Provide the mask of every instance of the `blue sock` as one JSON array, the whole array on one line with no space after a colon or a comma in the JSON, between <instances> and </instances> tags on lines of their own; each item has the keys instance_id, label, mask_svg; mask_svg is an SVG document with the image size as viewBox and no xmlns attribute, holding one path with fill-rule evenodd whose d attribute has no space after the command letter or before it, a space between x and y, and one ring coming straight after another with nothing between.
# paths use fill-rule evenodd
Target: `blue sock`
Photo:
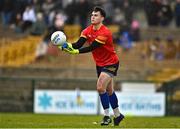
<instances>
[{"instance_id":1,"label":"blue sock","mask_svg":"<svg viewBox=\"0 0 180 129\"><path fill-rule=\"evenodd\" d=\"M109 97L106 91L105 93L101 94L99 94L103 108L104 109L108 109L109 107Z\"/></svg>"},{"instance_id":2,"label":"blue sock","mask_svg":"<svg viewBox=\"0 0 180 129\"><path fill-rule=\"evenodd\" d=\"M113 94L109 96L109 100L112 108L114 109L118 107L118 100L116 95L114 91Z\"/></svg>"}]
</instances>

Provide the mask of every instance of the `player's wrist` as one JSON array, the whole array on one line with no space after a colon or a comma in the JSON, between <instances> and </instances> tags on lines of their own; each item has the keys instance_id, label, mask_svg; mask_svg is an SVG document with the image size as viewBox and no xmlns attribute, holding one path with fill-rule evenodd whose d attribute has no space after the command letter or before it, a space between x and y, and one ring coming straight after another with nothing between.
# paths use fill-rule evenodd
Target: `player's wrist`
<instances>
[{"instance_id":1,"label":"player's wrist","mask_svg":"<svg viewBox=\"0 0 180 129\"><path fill-rule=\"evenodd\" d=\"M68 47L72 47L72 44L67 42L66 42L68 46Z\"/></svg>"}]
</instances>

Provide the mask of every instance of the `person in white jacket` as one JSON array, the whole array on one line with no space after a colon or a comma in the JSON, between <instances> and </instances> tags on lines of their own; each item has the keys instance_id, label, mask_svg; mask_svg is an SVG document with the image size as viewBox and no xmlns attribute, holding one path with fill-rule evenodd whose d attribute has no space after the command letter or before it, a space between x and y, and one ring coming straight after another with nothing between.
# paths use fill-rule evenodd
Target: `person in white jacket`
<instances>
[{"instance_id":1,"label":"person in white jacket","mask_svg":"<svg viewBox=\"0 0 180 129\"><path fill-rule=\"evenodd\" d=\"M23 13L22 21L23 19L22 30L23 32L30 28L32 25L36 20L36 14L34 9L32 5L28 5Z\"/></svg>"}]
</instances>

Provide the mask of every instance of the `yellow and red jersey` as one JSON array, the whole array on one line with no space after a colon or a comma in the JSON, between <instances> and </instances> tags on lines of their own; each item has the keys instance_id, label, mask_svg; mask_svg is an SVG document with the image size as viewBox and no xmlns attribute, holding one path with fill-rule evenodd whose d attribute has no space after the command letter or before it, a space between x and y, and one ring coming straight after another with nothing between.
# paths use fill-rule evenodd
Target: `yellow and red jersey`
<instances>
[{"instance_id":1,"label":"yellow and red jersey","mask_svg":"<svg viewBox=\"0 0 180 129\"><path fill-rule=\"evenodd\" d=\"M100 47L99 47L92 51L93 57L95 61L97 66L104 66L114 64L118 62L119 60L114 49L113 43L113 39L112 34L108 28L104 25L103 25L98 29L100 30L95 30L93 29L93 25L90 25L82 31L81 36L87 39L87 43L90 45L94 42L92 41L96 41L102 44L104 44Z\"/></svg>"}]
</instances>

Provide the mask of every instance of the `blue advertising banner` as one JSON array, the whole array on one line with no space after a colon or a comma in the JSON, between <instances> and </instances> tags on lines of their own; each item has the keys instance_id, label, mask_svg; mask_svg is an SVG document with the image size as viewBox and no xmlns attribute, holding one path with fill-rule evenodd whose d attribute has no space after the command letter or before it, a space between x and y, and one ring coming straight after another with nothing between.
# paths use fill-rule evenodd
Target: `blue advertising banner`
<instances>
[{"instance_id":1,"label":"blue advertising banner","mask_svg":"<svg viewBox=\"0 0 180 129\"><path fill-rule=\"evenodd\" d=\"M72 91L64 90L35 90L34 103L34 112L37 113L47 113L68 114L99 114L97 113L103 114L103 109L101 105L98 100L99 96L97 92L95 91L82 91L76 90ZM118 99L118 103L120 111L121 112L125 115L138 116L164 116L165 114L165 94L163 93L128 93L116 92ZM113 113L112 108L110 111L112 115Z\"/></svg>"},{"instance_id":2,"label":"blue advertising banner","mask_svg":"<svg viewBox=\"0 0 180 129\"><path fill-rule=\"evenodd\" d=\"M123 114L133 116L164 116L165 114L165 94L163 93L121 93L117 92L118 102L120 110ZM101 114L103 114L103 109L101 106ZM111 109L111 114L113 114L113 112Z\"/></svg>"},{"instance_id":3,"label":"blue advertising banner","mask_svg":"<svg viewBox=\"0 0 180 129\"><path fill-rule=\"evenodd\" d=\"M37 113L50 113L69 114L97 114L98 109L98 95L96 91L65 91L59 90L61 91L53 90L35 90L34 105L34 112Z\"/></svg>"}]
</instances>

